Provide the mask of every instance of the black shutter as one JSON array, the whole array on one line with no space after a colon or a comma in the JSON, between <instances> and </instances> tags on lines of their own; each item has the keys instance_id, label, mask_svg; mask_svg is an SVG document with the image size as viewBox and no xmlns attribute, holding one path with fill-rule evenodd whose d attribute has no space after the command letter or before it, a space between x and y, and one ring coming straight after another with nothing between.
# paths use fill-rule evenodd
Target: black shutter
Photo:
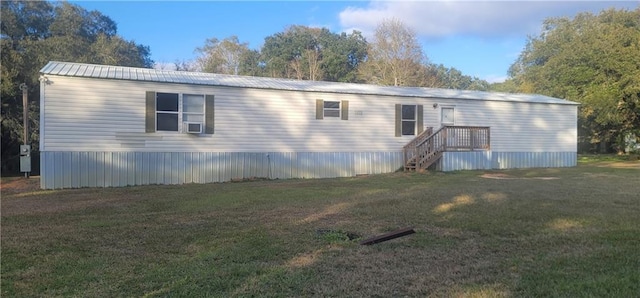
<instances>
[{"instance_id":1,"label":"black shutter","mask_svg":"<svg viewBox=\"0 0 640 298\"><path fill-rule=\"evenodd\" d=\"M156 131L156 92L152 91L146 91L146 108L145 131L147 133L152 133Z\"/></svg>"},{"instance_id":2,"label":"black shutter","mask_svg":"<svg viewBox=\"0 0 640 298\"><path fill-rule=\"evenodd\" d=\"M423 105L417 105L417 135L418 135L423 132L424 128L423 121Z\"/></svg>"},{"instance_id":3,"label":"black shutter","mask_svg":"<svg viewBox=\"0 0 640 298\"><path fill-rule=\"evenodd\" d=\"M396 104L395 107L395 136L397 137L401 137L402 135L402 123L401 119L402 115L402 105L400 104Z\"/></svg>"},{"instance_id":4,"label":"black shutter","mask_svg":"<svg viewBox=\"0 0 640 298\"><path fill-rule=\"evenodd\" d=\"M214 95L205 95L205 134L214 134L214 126L215 112L214 99Z\"/></svg>"},{"instance_id":5,"label":"black shutter","mask_svg":"<svg viewBox=\"0 0 640 298\"><path fill-rule=\"evenodd\" d=\"M322 99L317 99L316 102L316 119L323 119L324 104Z\"/></svg>"},{"instance_id":6,"label":"black shutter","mask_svg":"<svg viewBox=\"0 0 640 298\"><path fill-rule=\"evenodd\" d=\"M341 100L341 120L348 120L349 107L349 103L347 100L343 100L342 102Z\"/></svg>"}]
</instances>

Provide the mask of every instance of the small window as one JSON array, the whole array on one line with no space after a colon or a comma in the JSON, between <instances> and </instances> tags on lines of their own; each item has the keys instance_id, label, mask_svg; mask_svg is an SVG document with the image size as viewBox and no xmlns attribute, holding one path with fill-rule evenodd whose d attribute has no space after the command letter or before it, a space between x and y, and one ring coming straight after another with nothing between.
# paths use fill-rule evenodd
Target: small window
<instances>
[{"instance_id":1,"label":"small window","mask_svg":"<svg viewBox=\"0 0 640 298\"><path fill-rule=\"evenodd\" d=\"M170 93L157 93L156 98L156 104L157 122L156 126L158 131L179 131L179 98L178 94Z\"/></svg>"},{"instance_id":2,"label":"small window","mask_svg":"<svg viewBox=\"0 0 640 298\"><path fill-rule=\"evenodd\" d=\"M338 101L324 101L324 117L340 117L340 102Z\"/></svg>"},{"instance_id":3,"label":"small window","mask_svg":"<svg viewBox=\"0 0 640 298\"><path fill-rule=\"evenodd\" d=\"M416 105L402 105L401 117L402 127L402 135L415 135L416 129Z\"/></svg>"},{"instance_id":4,"label":"small window","mask_svg":"<svg viewBox=\"0 0 640 298\"><path fill-rule=\"evenodd\" d=\"M349 110L349 100L333 101L325 101L321 99L316 99L315 113L316 119L321 120L325 118L325 117L338 118L342 120L348 120Z\"/></svg>"},{"instance_id":5,"label":"small window","mask_svg":"<svg viewBox=\"0 0 640 298\"><path fill-rule=\"evenodd\" d=\"M204 95L192 95L184 94L183 97L183 110L182 108L183 117L182 121L185 122L200 122L200 123L204 122Z\"/></svg>"}]
</instances>

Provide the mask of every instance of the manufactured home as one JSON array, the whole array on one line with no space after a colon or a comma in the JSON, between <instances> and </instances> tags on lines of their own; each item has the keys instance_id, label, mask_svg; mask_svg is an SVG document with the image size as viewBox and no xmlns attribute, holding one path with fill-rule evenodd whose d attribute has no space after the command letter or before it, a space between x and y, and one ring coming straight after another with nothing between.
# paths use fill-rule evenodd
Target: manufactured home
<instances>
[{"instance_id":1,"label":"manufactured home","mask_svg":"<svg viewBox=\"0 0 640 298\"><path fill-rule=\"evenodd\" d=\"M41 187L45 189L139 185L223 182L237 179L258 178L275 179L341 177L409 170L433 169L442 171L539 167L567 167L577 165L577 103L547 96L408 87L394 87L359 84L292 80L60 62L50 62L41 69L40 120Z\"/></svg>"}]
</instances>

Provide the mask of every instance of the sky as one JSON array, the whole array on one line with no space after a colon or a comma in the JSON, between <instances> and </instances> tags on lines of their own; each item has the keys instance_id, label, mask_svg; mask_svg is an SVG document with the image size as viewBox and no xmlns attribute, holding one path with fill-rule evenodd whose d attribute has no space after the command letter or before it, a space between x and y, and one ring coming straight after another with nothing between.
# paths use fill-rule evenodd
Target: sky
<instances>
[{"instance_id":1,"label":"sky","mask_svg":"<svg viewBox=\"0 0 640 298\"><path fill-rule=\"evenodd\" d=\"M544 19L555 17L573 17L580 12L597 13L607 8L632 9L640 8L640 1L414 1L165 1L69 1L89 10L96 10L109 17L117 23L119 36L150 47L152 60L161 64L192 60L197 56L195 49L204 45L207 38L223 39L234 35L254 49L260 49L266 37L284 31L289 25L301 25L313 27L324 27L335 33L359 31L371 42L377 24L386 19L395 18L400 20L415 32L418 40L430 62L456 68L466 75L470 75L492 82L500 82L506 79L509 66L515 61L526 44L527 36L539 36Z\"/></svg>"}]
</instances>

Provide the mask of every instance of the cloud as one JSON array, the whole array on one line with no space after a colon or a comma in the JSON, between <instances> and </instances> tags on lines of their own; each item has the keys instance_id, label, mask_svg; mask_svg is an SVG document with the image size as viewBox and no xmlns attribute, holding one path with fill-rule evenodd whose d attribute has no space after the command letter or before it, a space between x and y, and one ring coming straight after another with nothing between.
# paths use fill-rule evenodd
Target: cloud
<instances>
[{"instance_id":1,"label":"cloud","mask_svg":"<svg viewBox=\"0 0 640 298\"><path fill-rule=\"evenodd\" d=\"M577 13L587 11L595 13L611 7L633 9L638 8L638 1L621 1L617 2L597 1L432 1L370 1L366 7L348 7L338 14L342 28L356 29L363 32L366 36L370 36L379 22L387 18L398 18L414 30L418 36L428 38L441 38L453 35L468 35L488 38L522 36L538 33L544 19L551 17L573 16Z\"/></svg>"}]
</instances>

